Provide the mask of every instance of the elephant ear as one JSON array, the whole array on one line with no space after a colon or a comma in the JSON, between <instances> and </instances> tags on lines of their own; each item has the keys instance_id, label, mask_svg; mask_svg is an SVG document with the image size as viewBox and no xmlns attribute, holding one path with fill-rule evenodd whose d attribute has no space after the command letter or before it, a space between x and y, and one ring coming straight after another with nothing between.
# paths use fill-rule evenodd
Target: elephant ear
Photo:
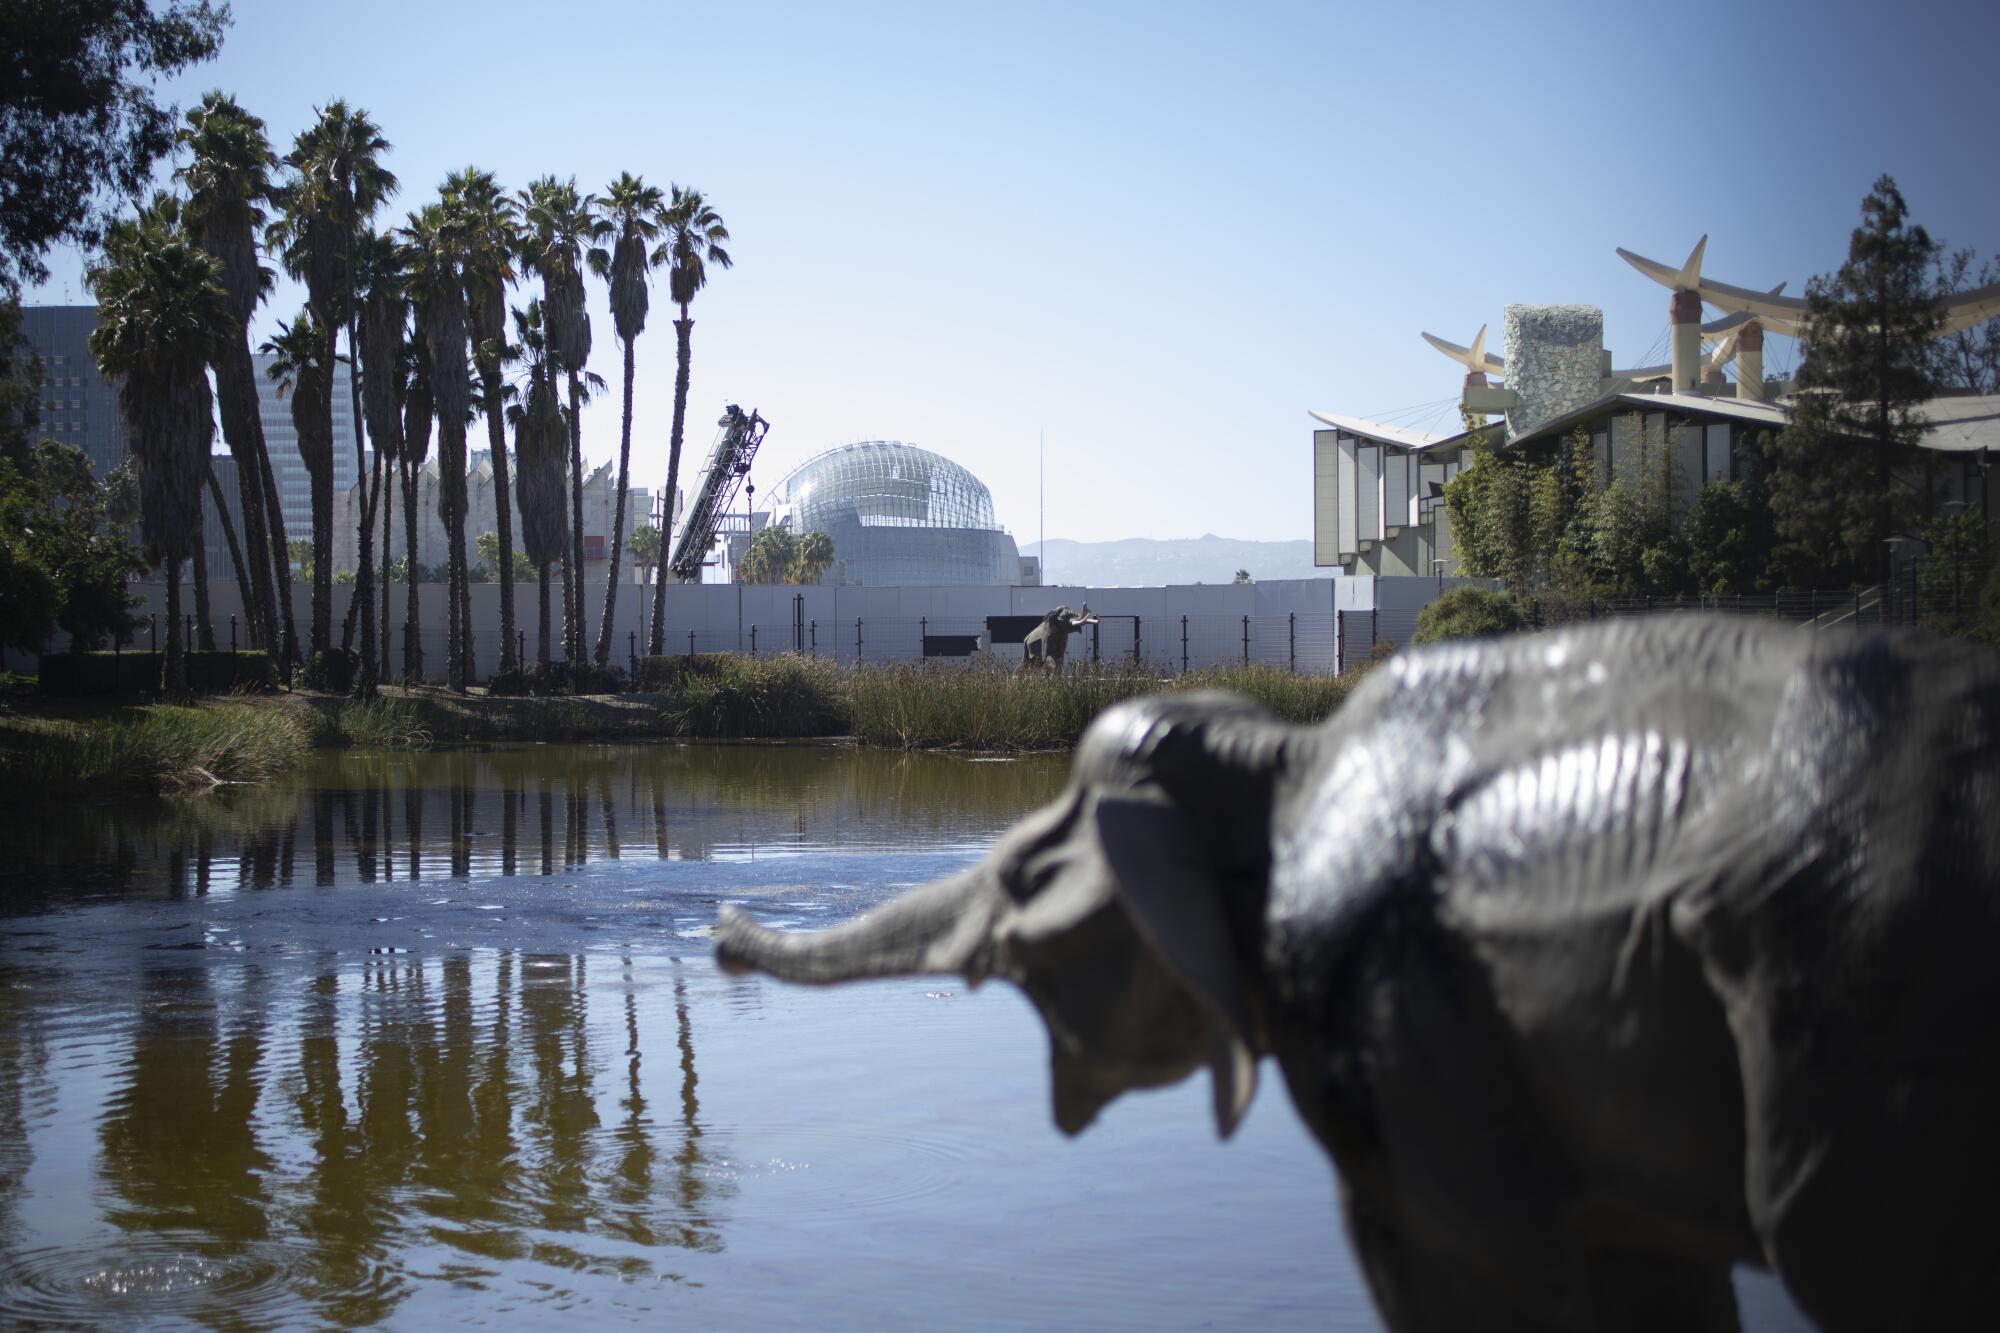
<instances>
[{"instance_id":1,"label":"elephant ear","mask_svg":"<svg viewBox=\"0 0 2000 1333\"><path fill-rule=\"evenodd\" d=\"M1249 995L1223 898L1223 880L1185 813L1168 801L1133 794L1099 798L1094 813L1099 840L1121 902L1160 963L1196 997L1207 1025L1206 1056L1211 1072L1214 1112L1219 1133L1227 1139L1240 1122L1255 1092L1257 1059L1252 1043L1254 1030Z\"/></svg>"}]
</instances>

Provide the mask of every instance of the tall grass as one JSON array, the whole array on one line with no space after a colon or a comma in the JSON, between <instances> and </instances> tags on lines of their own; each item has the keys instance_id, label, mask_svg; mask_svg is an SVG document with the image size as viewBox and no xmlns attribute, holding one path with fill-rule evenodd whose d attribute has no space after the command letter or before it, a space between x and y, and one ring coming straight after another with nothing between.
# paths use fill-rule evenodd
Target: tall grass
<instances>
[{"instance_id":1,"label":"tall grass","mask_svg":"<svg viewBox=\"0 0 2000 1333\"><path fill-rule=\"evenodd\" d=\"M1228 667L1169 677L1129 664L1074 668L1067 673L1011 674L997 665L967 669L937 665L857 668L846 680L854 735L868 744L906 748L957 747L988 750L1058 749L1073 746L1097 714L1123 700L1153 693L1191 689L1223 689L1249 695L1281 718L1305 725L1331 715L1355 681L1299 675L1263 666Z\"/></svg>"},{"instance_id":2,"label":"tall grass","mask_svg":"<svg viewBox=\"0 0 2000 1333\"><path fill-rule=\"evenodd\" d=\"M700 659L701 665L667 681L660 715L676 734L703 738L808 737L846 734L851 724L850 683L835 664L790 653L756 659L732 656Z\"/></svg>"},{"instance_id":3,"label":"tall grass","mask_svg":"<svg viewBox=\"0 0 2000 1333\"><path fill-rule=\"evenodd\" d=\"M0 738L0 777L11 790L45 796L114 792L178 793L228 782L266 782L297 764L313 740L303 721L288 711L243 704L224 704L205 707L152 706L127 711L115 717L85 721L48 721L8 727Z\"/></svg>"}]
</instances>

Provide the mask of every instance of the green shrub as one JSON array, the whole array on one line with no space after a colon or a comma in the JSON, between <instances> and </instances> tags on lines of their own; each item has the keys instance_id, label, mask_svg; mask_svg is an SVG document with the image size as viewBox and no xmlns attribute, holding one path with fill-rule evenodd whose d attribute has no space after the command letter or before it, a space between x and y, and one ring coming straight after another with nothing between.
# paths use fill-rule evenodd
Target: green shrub
<instances>
[{"instance_id":1,"label":"green shrub","mask_svg":"<svg viewBox=\"0 0 2000 1333\"><path fill-rule=\"evenodd\" d=\"M495 673L486 686L489 695L504 697L609 694L620 693L626 685L624 673L615 667L598 667L588 662L574 666L556 664L512 668Z\"/></svg>"},{"instance_id":2,"label":"green shrub","mask_svg":"<svg viewBox=\"0 0 2000 1333\"><path fill-rule=\"evenodd\" d=\"M151 694L158 688L163 653L94 651L42 655L38 670L41 693L59 697L96 697L126 694ZM276 674L268 654L260 650L231 653L223 651L189 651L184 655L189 688L198 693L260 692L276 688Z\"/></svg>"},{"instance_id":3,"label":"green shrub","mask_svg":"<svg viewBox=\"0 0 2000 1333\"><path fill-rule=\"evenodd\" d=\"M302 677L305 688L336 694L346 694L352 690L359 664L358 654L348 649L321 649L313 655Z\"/></svg>"},{"instance_id":4,"label":"green shrub","mask_svg":"<svg viewBox=\"0 0 2000 1333\"><path fill-rule=\"evenodd\" d=\"M345 746L376 749L424 749L432 743L432 732L426 725L418 704L410 699L382 695L370 700L344 700L335 705L321 707L319 732L314 738L315 744L334 747Z\"/></svg>"},{"instance_id":5,"label":"green shrub","mask_svg":"<svg viewBox=\"0 0 2000 1333\"><path fill-rule=\"evenodd\" d=\"M1420 645L1451 639L1491 637L1518 631L1526 626L1526 620L1518 604L1506 593L1480 587L1463 585L1452 589L1431 602L1420 611L1411 644Z\"/></svg>"},{"instance_id":6,"label":"green shrub","mask_svg":"<svg viewBox=\"0 0 2000 1333\"><path fill-rule=\"evenodd\" d=\"M841 669L831 662L788 653L754 659L730 655L688 658L653 657L641 659L641 680L665 697L660 715L680 734L705 738L806 737L844 734L850 727L850 711ZM649 664L683 663L680 670L657 666L654 676L645 675Z\"/></svg>"},{"instance_id":7,"label":"green shrub","mask_svg":"<svg viewBox=\"0 0 2000 1333\"><path fill-rule=\"evenodd\" d=\"M683 682L691 678L716 676L726 671L737 658L735 654L668 654L641 656L638 661L630 686L635 692L656 693L678 689Z\"/></svg>"}]
</instances>

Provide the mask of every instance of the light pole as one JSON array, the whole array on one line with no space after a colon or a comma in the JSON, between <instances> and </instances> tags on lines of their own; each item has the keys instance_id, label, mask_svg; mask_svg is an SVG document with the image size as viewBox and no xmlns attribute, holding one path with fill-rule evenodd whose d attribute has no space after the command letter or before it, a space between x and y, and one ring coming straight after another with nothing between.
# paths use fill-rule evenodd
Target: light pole
<instances>
[{"instance_id":1,"label":"light pole","mask_svg":"<svg viewBox=\"0 0 2000 1333\"><path fill-rule=\"evenodd\" d=\"M1436 580L1437 595L1441 596L1443 573L1446 563L1442 558L1431 560L1430 564Z\"/></svg>"}]
</instances>

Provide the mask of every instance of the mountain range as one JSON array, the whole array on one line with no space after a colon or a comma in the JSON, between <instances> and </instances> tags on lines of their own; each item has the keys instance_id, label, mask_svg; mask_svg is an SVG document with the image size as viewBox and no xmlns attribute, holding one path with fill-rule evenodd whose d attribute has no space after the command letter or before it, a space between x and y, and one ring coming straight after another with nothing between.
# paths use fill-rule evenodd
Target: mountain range
<instances>
[{"instance_id":1,"label":"mountain range","mask_svg":"<svg viewBox=\"0 0 2000 1333\"><path fill-rule=\"evenodd\" d=\"M1310 540L1260 541L1226 539L1209 534L1189 539L1127 539L1094 543L1050 538L1044 563L1045 586L1154 586L1167 584L1230 583L1238 569L1247 570L1254 581L1330 577L1335 570L1314 568ZM1021 543L1023 555L1039 554L1039 543Z\"/></svg>"}]
</instances>

